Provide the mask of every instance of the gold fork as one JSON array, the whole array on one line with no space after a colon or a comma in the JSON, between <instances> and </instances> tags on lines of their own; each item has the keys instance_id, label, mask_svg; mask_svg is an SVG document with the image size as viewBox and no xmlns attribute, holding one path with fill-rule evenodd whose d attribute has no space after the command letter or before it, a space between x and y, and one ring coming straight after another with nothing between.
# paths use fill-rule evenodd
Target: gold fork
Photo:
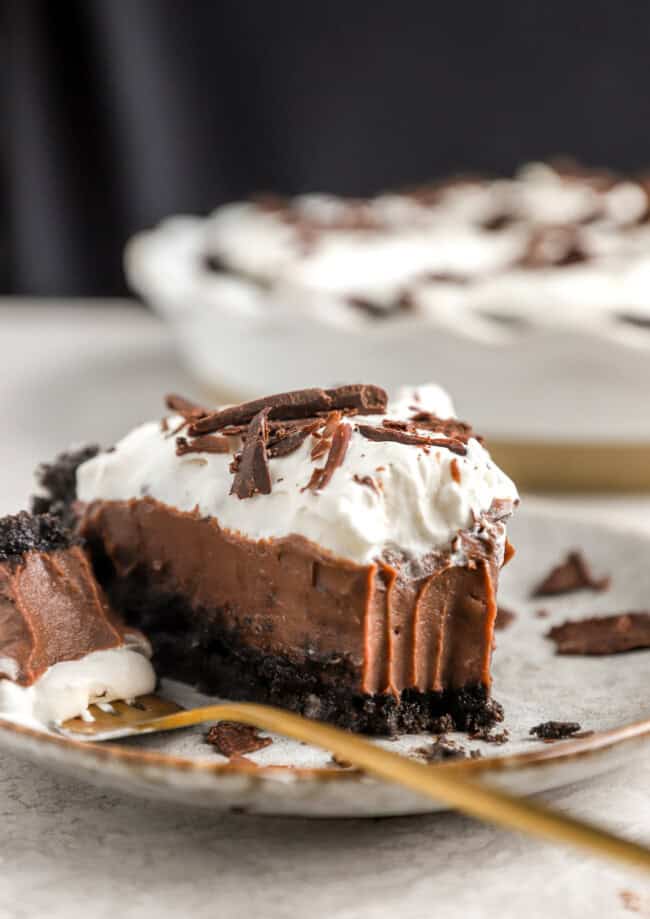
<instances>
[{"instance_id":1,"label":"gold fork","mask_svg":"<svg viewBox=\"0 0 650 919\"><path fill-rule=\"evenodd\" d=\"M640 844L626 840L592 824L558 813L542 803L516 796L469 777L462 765L448 764L431 767L378 747L358 735L270 706L247 703L227 703L186 710L154 695L137 699L135 704L115 703L103 709L92 706L93 722L72 718L57 729L67 737L97 741L178 729L211 721L233 720L321 747L369 774L400 785L467 814L506 828L521 831L540 838L568 844L650 872L650 849Z\"/></svg>"}]
</instances>

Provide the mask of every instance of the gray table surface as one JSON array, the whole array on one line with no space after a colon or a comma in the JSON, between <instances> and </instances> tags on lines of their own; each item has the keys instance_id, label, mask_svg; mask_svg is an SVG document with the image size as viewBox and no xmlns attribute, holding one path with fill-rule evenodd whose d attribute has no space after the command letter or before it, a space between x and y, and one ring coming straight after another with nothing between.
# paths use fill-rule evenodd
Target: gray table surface
<instances>
[{"instance_id":1,"label":"gray table surface","mask_svg":"<svg viewBox=\"0 0 650 919\"><path fill-rule=\"evenodd\" d=\"M494 829L454 814L425 817L361 821L314 821L215 815L199 811L189 812L105 793L58 777L12 756L0 754L0 919L102 917L248 917L314 919L457 917L621 917L650 914L650 883L639 876L567 850ZM0 441L0 514L25 506L34 465L69 444L93 439L108 444L138 422L160 414L160 394L175 388L191 395L197 391L176 360L167 332L148 314L125 304L79 303L39 304L0 300L0 415L4 434ZM650 845L650 760L633 762L623 771L547 794L546 799L558 809L595 821ZM573 498L562 501L569 512L622 521L646 530L650 499Z\"/></svg>"}]
</instances>

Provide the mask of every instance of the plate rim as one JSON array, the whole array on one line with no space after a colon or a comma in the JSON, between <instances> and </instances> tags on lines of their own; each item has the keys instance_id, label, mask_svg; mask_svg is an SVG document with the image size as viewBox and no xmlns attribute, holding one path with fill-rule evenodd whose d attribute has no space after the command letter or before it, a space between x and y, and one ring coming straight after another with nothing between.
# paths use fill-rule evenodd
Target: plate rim
<instances>
[{"instance_id":1,"label":"plate rim","mask_svg":"<svg viewBox=\"0 0 650 919\"><path fill-rule=\"evenodd\" d=\"M256 779L280 779L289 777L299 781L333 781L367 778L361 769L333 769L325 767L304 767L278 764L262 765L242 759L225 762L211 762L206 758L188 757L148 750L132 749L119 743L82 741L43 731L0 718L0 734L18 735L62 749L74 750L90 763L115 761L137 766L166 767L181 773L196 772L215 775L238 775ZM551 744L533 751L430 764L431 769L453 769L475 774L509 772L555 765L628 744L650 737L650 717L605 731L595 732L588 737Z\"/></svg>"}]
</instances>

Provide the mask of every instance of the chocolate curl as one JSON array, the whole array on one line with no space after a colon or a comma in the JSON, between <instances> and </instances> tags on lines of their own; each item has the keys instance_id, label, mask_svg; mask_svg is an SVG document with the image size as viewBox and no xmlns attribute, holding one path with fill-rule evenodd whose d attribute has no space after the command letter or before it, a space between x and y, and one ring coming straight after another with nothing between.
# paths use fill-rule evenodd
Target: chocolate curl
<instances>
[{"instance_id":1,"label":"chocolate curl","mask_svg":"<svg viewBox=\"0 0 650 919\"><path fill-rule=\"evenodd\" d=\"M405 445L441 447L461 456L465 456L467 452L466 445L460 441L453 439L430 438L419 434L388 427L376 427L368 425L357 425L359 432L367 439L378 442L394 442Z\"/></svg>"},{"instance_id":2,"label":"chocolate curl","mask_svg":"<svg viewBox=\"0 0 650 919\"><path fill-rule=\"evenodd\" d=\"M267 494L271 493L271 481L268 462L267 447L268 438L267 419L269 408L265 407L254 416L247 429L245 442L237 463L233 482L230 493L235 494L241 499L249 498L258 493Z\"/></svg>"},{"instance_id":3,"label":"chocolate curl","mask_svg":"<svg viewBox=\"0 0 650 919\"><path fill-rule=\"evenodd\" d=\"M209 414L209 410L177 394L168 394L165 398L165 402L166 406L169 410L181 415L187 421L193 421L203 417Z\"/></svg>"},{"instance_id":4,"label":"chocolate curl","mask_svg":"<svg viewBox=\"0 0 650 919\"><path fill-rule=\"evenodd\" d=\"M268 419L292 420L308 418L319 413L337 410L367 414L375 414L384 412L387 404L387 396L384 390L377 386L357 384L327 390L316 388L292 391L273 395L220 410L195 421L190 428L190 434L195 435L217 431L225 427L247 423L263 409L268 409Z\"/></svg>"},{"instance_id":5,"label":"chocolate curl","mask_svg":"<svg viewBox=\"0 0 650 919\"><path fill-rule=\"evenodd\" d=\"M227 437L216 435L204 435L189 441L184 437L176 437L176 455L181 456L193 453L202 453L225 454L230 452L230 445Z\"/></svg>"},{"instance_id":6,"label":"chocolate curl","mask_svg":"<svg viewBox=\"0 0 650 919\"><path fill-rule=\"evenodd\" d=\"M332 442L325 465L322 469L315 469L309 482L307 488L313 491L321 490L327 486L337 468L341 466L345 458L347 451L351 435L351 426L345 423L339 423L333 435Z\"/></svg>"}]
</instances>

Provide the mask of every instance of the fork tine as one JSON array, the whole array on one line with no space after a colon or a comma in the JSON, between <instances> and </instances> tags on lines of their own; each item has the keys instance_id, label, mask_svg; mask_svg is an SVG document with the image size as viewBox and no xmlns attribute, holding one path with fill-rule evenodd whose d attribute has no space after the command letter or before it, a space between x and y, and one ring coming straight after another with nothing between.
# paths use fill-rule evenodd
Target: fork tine
<instances>
[{"instance_id":1,"label":"fork tine","mask_svg":"<svg viewBox=\"0 0 650 919\"><path fill-rule=\"evenodd\" d=\"M182 711L181 707L175 703L161 698L155 695L140 696L132 703L116 701L110 703L110 711L96 705L91 705L88 710L92 720L86 720L81 717L68 720L55 729L66 736L92 740L125 737L138 731L141 723Z\"/></svg>"}]
</instances>

